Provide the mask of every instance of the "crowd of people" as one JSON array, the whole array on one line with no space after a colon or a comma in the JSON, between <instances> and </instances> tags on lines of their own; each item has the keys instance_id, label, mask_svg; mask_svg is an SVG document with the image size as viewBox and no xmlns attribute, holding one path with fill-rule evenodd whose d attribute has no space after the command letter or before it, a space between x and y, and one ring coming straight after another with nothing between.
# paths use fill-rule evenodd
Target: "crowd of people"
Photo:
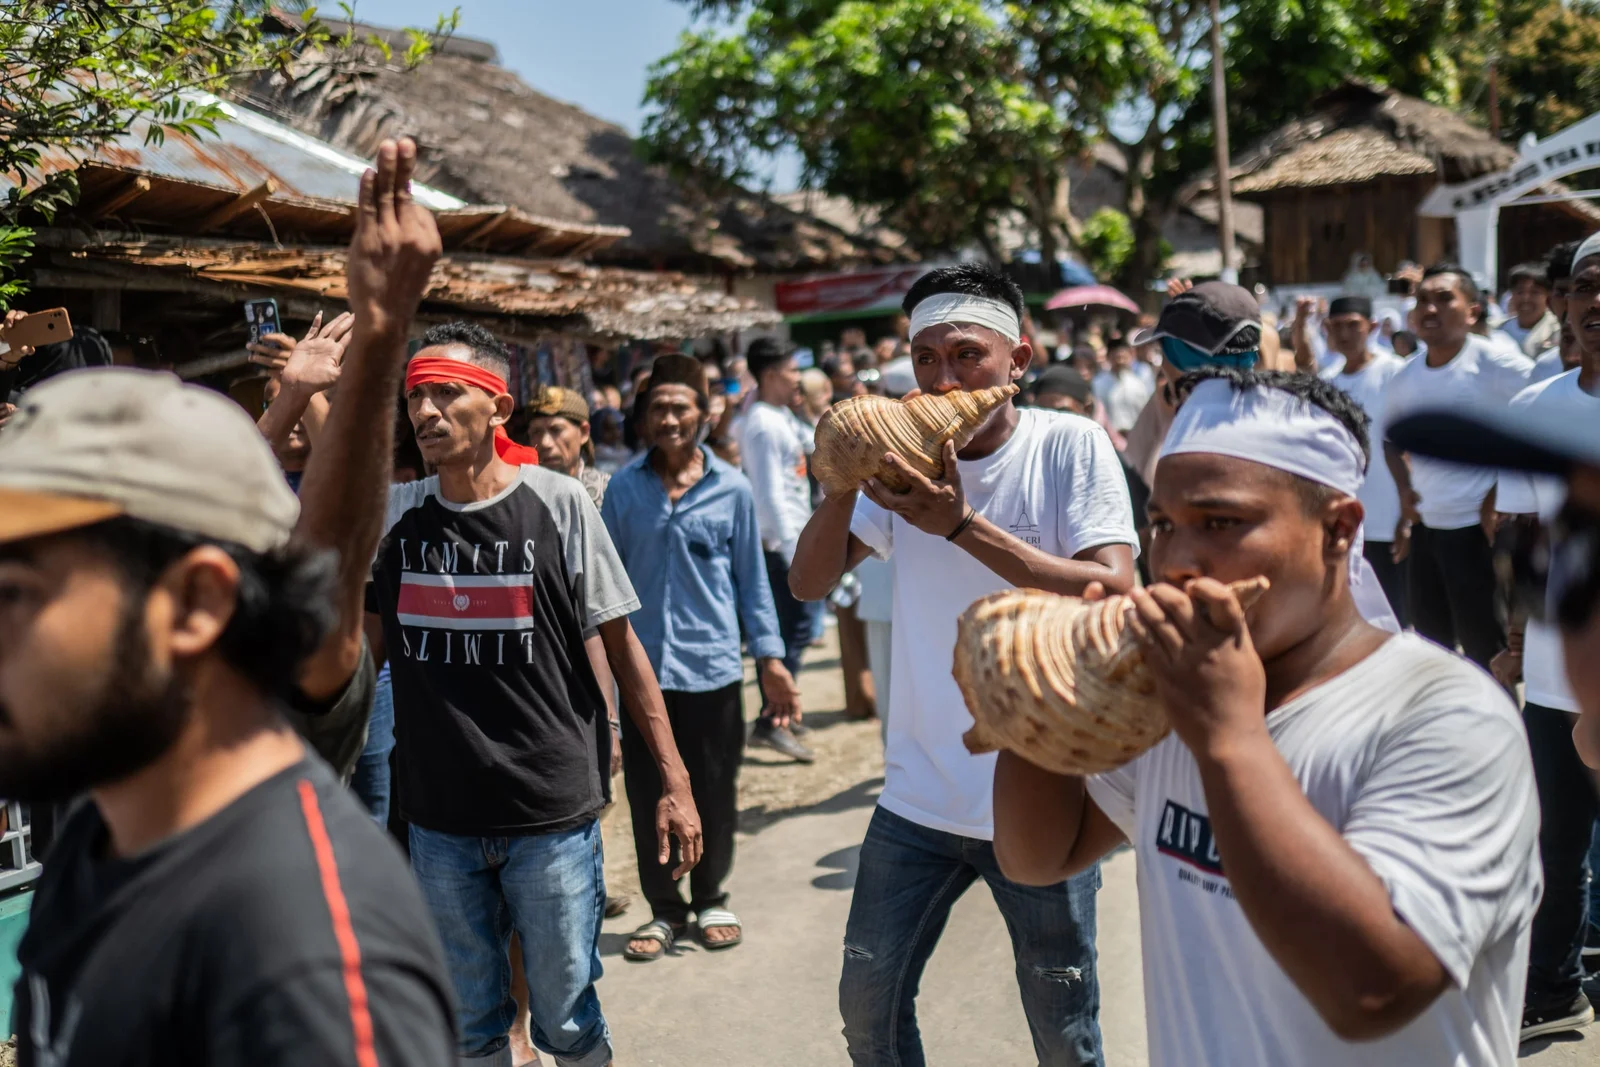
<instances>
[{"instance_id":1,"label":"crowd of people","mask_svg":"<svg viewBox=\"0 0 1600 1067\"><path fill-rule=\"evenodd\" d=\"M71 807L52 837L22 948L14 1025L23 1065L142 1063L563 1064L613 1063L612 1030L597 993L600 923L629 905L606 891L603 860L619 774L647 913L623 955L651 964L691 934L716 952L744 941L727 889L736 852L738 773L747 743L810 762L798 673L833 611L851 715L883 719L886 779L864 839L844 936L838 1006L853 1064L922 1064L918 984L957 899L981 878L1005 918L1032 1042L1041 1065L1102 1064L1096 944L1098 861L1122 845L1135 852L1152 1064L1512 1064L1520 1041L1589 1024L1583 960L1600 952L1600 902L1587 896L1600 792L1600 234L1513 271L1503 322L1469 273L1449 263L1404 273L1408 306L1386 320L1362 271L1328 304L1302 299L1278 335L1254 294L1226 282L1174 283L1159 318L1047 351L1012 280L981 263L931 269L905 295L903 322L875 346L856 330L816 354L761 337L735 358L669 349L592 393L547 386L518 410L506 348L482 325L412 323L440 242L432 217L408 193L416 146L386 141L361 185L344 314L252 347L271 382L255 422L224 396L137 369L71 370L22 393L0 432L0 795ZM959 614L975 599L1015 586L1095 599L1122 594L1173 732L1123 768L1086 778L1050 773L1016 752L973 756L961 741L972 720L949 668ZM876 477L845 493L822 493L808 463L829 406L868 392L897 397L1020 385L931 478L889 453L901 490ZM746 727L745 656L754 661L760 707ZM1267 591L1247 607L1230 584L1261 579Z\"/></svg>"}]
</instances>

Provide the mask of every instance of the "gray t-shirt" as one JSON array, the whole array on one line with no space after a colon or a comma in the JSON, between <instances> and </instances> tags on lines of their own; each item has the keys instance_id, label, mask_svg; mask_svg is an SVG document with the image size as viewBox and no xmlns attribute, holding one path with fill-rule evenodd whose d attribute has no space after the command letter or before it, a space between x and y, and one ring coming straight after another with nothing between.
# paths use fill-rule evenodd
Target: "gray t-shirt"
<instances>
[{"instance_id":1,"label":"gray t-shirt","mask_svg":"<svg viewBox=\"0 0 1600 1067\"><path fill-rule=\"evenodd\" d=\"M601 693L584 649L584 634L638 609L639 602L593 502L579 480L530 466L507 489L488 500L462 505L442 499L437 478L394 486L368 597L368 609L381 615L393 682L398 790L403 817L422 828L468 837L555 832L575 828L595 817L609 798L610 729Z\"/></svg>"},{"instance_id":2,"label":"gray t-shirt","mask_svg":"<svg viewBox=\"0 0 1600 1067\"><path fill-rule=\"evenodd\" d=\"M348 784L366 741L368 724L374 699L376 671L371 653L363 638L360 661L355 672L344 688L330 700L314 701L296 690L289 700L286 717L319 756L330 765L342 782Z\"/></svg>"}]
</instances>

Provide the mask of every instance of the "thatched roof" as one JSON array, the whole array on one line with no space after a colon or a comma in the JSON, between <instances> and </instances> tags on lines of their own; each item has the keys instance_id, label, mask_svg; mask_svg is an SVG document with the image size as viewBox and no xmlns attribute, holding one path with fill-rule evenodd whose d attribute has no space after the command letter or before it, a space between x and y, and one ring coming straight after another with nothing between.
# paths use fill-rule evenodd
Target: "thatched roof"
<instances>
[{"instance_id":1,"label":"thatched roof","mask_svg":"<svg viewBox=\"0 0 1600 1067\"><path fill-rule=\"evenodd\" d=\"M700 198L660 169L642 162L632 136L624 129L535 91L510 71L473 56L447 53L435 56L414 71L400 73L371 61L360 47L341 53L306 52L287 75L275 74L239 88L241 98L289 124L366 157L383 137L404 134L415 136L422 150L418 178L471 203L507 204L536 216L582 223L626 226L632 234L593 256L596 260L657 268L791 272L898 261L901 253L758 194L739 190L712 199Z\"/></svg>"},{"instance_id":2,"label":"thatched roof","mask_svg":"<svg viewBox=\"0 0 1600 1067\"><path fill-rule=\"evenodd\" d=\"M1309 115L1286 124L1234 160L1231 169L1234 193L1241 195L1263 194L1292 189L1360 183L1386 177L1412 177L1435 174L1444 182L1461 182L1504 168L1516 158L1516 149L1501 143L1454 111L1385 88L1352 81L1316 100ZM1208 177L1194 191L1210 187L1212 180Z\"/></svg>"}]
</instances>

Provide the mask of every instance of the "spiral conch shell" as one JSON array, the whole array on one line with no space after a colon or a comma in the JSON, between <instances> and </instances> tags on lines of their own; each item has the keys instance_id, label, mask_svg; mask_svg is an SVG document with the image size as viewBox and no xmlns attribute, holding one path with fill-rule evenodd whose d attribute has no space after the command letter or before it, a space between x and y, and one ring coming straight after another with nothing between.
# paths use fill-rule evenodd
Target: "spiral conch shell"
<instances>
[{"instance_id":1,"label":"spiral conch shell","mask_svg":"<svg viewBox=\"0 0 1600 1067\"><path fill-rule=\"evenodd\" d=\"M875 476L893 491L910 488L904 477L882 462L885 452L894 452L923 475L935 480L943 477L943 444L949 439L959 449L969 442L988 416L1018 391L1017 386L1009 384L972 392L953 392L941 395L924 394L905 401L876 396L852 397L833 406L817 426L815 451L811 460L812 471L828 493L835 494L858 488L864 480Z\"/></svg>"},{"instance_id":2,"label":"spiral conch shell","mask_svg":"<svg viewBox=\"0 0 1600 1067\"><path fill-rule=\"evenodd\" d=\"M1013 589L975 601L959 619L953 673L976 724L962 738L975 755L1004 747L1057 774L1087 775L1117 768L1156 745L1171 729L1144 661L1143 647L1127 626L1133 603L1128 596L1113 596L1095 602L1033 590ZM1264 577L1230 585L1246 609L1268 588Z\"/></svg>"}]
</instances>

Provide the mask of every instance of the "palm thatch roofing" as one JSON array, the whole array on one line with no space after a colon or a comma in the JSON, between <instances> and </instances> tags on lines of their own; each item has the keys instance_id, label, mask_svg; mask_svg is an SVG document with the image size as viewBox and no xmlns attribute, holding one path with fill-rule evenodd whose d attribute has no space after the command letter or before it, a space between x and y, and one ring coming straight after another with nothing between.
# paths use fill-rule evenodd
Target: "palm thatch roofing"
<instances>
[{"instance_id":1,"label":"palm thatch roofing","mask_svg":"<svg viewBox=\"0 0 1600 1067\"><path fill-rule=\"evenodd\" d=\"M446 49L409 73L390 69L363 45L348 49L305 52L287 73L274 73L238 87L237 96L283 122L367 158L383 138L409 133L421 147L418 179L471 203L505 204L541 218L628 228L630 235L593 254L594 260L658 269L787 273L912 260L909 252L841 228L762 194L736 189L714 196L699 194L642 160L633 137L625 129L535 91L515 74L479 56Z\"/></svg>"},{"instance_id":2,"label":"palm thatch roofing","mask_svg":"<svg viewBox=\"0 0 1600 1067\"><path fill-rule=\"evenodd\" d=\"M1516 159L1515 148L1502 143L1458 113L1387 88L1352 80L1314 101L1312 113L1285 125L1236 158L1230 169L1233 193L1241 196L1264 195L1287 190L1361 183L1385 177L1419 177L1433 174L1446 183L1463 182L1504 168ZM1215 184L1209 177L1195 192Z\"/></svg>"}]
</instances>

